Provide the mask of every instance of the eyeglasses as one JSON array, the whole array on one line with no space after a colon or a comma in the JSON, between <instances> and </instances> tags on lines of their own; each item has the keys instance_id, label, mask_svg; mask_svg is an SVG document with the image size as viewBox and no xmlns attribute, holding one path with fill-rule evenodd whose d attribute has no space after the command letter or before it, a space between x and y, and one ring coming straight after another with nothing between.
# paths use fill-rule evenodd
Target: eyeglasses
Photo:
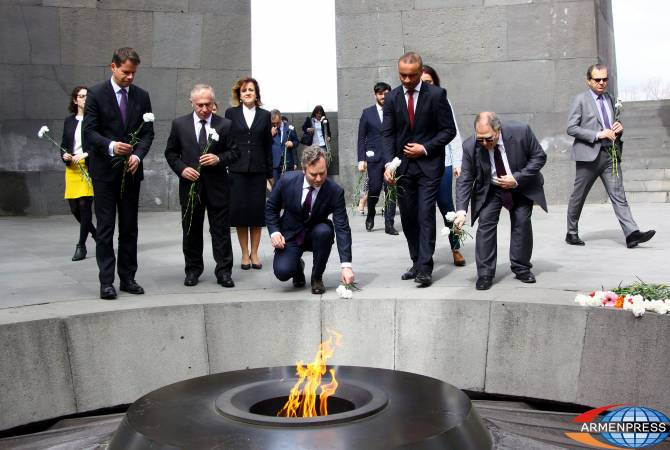
<instances>
[{"instance_id":1,"label":"eyeglasses","mask_svg":"<svg viewBox=\"0 0 670 450\"><path fill-rule=\"evenodd\" d=\"M481 144L485 142L487 143L491 143L495 141L496 137L495 136L491 136L489 137L480 137L476 138L476 142Z\"/></svg>"},{"instance_id":2,"label":"eyeglasses","mask_svg":"<svg viewBox=\"0 0 670 450\"><path fill-rule=\"evenodd\" d=\"M606 77L604 78L591 78L595 83L599 83L601 82L605 83L608 82L608 78Z\"/></svg>"},{"instance_id":3,"label":"eyeglasses","mask_svg":"<svg viewBox=\"0 0 670 450\"><path fill-rule=\"evenodd\" d=\"M77 98L87 98L87 94L79 94L78 93Z\"/></svg>"}]
</instances>

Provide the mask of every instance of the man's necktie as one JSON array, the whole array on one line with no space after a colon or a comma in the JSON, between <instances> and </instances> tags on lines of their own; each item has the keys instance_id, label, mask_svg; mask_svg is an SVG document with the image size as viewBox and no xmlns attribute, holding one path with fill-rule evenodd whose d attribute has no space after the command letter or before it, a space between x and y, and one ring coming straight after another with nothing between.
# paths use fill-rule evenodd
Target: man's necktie
<instances>
[{"instance_id":1,"label":"man's necktie","mask_svg":"<svg viewBox=\"0 0 670 450\"><path fill-rule=\"evenodd\" d=\"M121 114L121 116L124 126L128 125L127 124L127 115L128 99L126 90L122 88L120 91L121 95L119 106Z\"/></svg>"},{"instance_id":2,"label":"man's necktie","mask_svg":"<svg viewBox=\"0 0 670 450\"><path fill-rule=\"evenodd\" d=\"M408 107L408 116L409 120L410 128L413 128L414 122L414 102L413 93L416 91L413 89L408 89L407 91L408 99L407 103Z\"/></svg>"},{"instance_id":3,"label":"man's necktie","mask_svg":"<svg viewBox=\"0 0 670 450\"><path fill-rule=\"evenodd\" d=\"M494 161L497 175L499 178L507 174L502 158L502 156L498 145L496 145L494 151ZM504 207L511 211L514 205L512 193L510 190L501 188L499 189L501 196L502 202Z\"/></svg>"},{"instance_id":4,"label":"man's necktie","mask_svg":"<svg viewBox=\"0 0 670 450\"><path fill-rule=\"evenodd\" d=\"M303 222L306 223L309 219L311 211L313 196L314 187L310 186L306 197L304 201L302 206L302 210ZM299 246L303 245L305 238L305 228L302 228L296 236L296 242Z\"/></svg>"},{"instance_id":5,"label":"man's necktie","mask_svg":"<svg viewBox=\"0 0 670 450\"><path fill-rule=\"evenodd\" d=\"M206 125L207 121L203 119L201 120L200 121L201 127L199 132L198 143L201 151L203 151L207 144L207 140Z\"/></svg>"},{"instance_id":6,"label":"man's necktie","mask_svg":"<svg viewBox=\"0 0 670 450\"><path fill-rule=\"evenodd\" d=\"M604 102L604 98L601 94L598 98L600 105L601 112L603 117L603 122L604 126L607 130L611 128L611 126L607 112Z\"/></svg>"}]
</instances>

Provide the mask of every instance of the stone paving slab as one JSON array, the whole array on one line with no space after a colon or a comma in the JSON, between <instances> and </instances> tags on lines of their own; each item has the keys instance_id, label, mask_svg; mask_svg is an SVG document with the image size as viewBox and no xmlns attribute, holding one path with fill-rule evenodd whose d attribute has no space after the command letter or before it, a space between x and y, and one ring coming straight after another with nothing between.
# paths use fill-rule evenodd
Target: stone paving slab
<instances>
[{"instance_id":1,"label":"stone paving slab","mask_svg":"<svg viewBox=\"0 0 670 450\"><path fill-rule=\"evenodd\" d=\"M588 244L584 247L567 246L563 241L565 230L565 206L553 206L549 215L538 209L533 216L534 238L533 270L539 281L533 285L522 284L513 277L508 262L509 218L503 213L498 235L499 242L497 274L491 291L475 291L474 241L467 241L462 251L468 264L460 269L452 264L447 239L438 234L433 287L418 290L416 283L400 280L400 275L410 264L404 235L392 236L384 234L378 218L375 230L370 233L364 231L364 216L350 216L353 235L353 263L360 290L354 298L402 299L407 298L492 300L558 304L572 304L575 293L632 282L638 277L649 282L670 282L670 267L665 256L670 248L670 231L662 227L670 221L670 204L632 204L634 217L643 229L655 228L658 234L649 242L635 249L627 249L610 204L586 205L582 218L580 235ZM316 299L307 289L295 290L290 283L282 283L272 276L272 251L267 233L262 236L260 255L264 265L262 270L243 271L239 269L240 253L236 235L232 235L235 263L233 274L235 289L224 289L216 284L209 235L205 237L205 271L198 286L190 288L183 286L183 262L178 212L149 212L140 214L137 281L145 287L147 294L141 298L121 293L118 302L105 302L98 298L97 268L93 241L88 242L88 259L80 262L71 262L78 227L72 216L28 217L1 217L0 225L0 322L12 321L13 312L4 310L33 305L29 311L20 311L24 320L35 314L59 315L53 304L61 304L64 312L69 309L92 308L101 310L199 302ZM335 299L339 275L339 259L334 248L324 279L327 289L323 300ZM311 253L305 253L306 273L311 269ZM399 216L396 226L401 229Z\"/></svg>"}]
</instances>

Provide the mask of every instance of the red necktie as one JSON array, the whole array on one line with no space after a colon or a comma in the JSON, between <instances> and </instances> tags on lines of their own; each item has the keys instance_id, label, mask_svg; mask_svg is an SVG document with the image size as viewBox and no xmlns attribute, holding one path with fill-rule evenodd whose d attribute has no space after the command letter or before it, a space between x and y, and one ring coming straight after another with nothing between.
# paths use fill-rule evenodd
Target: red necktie
<instances>
[{"instance_id":1,"label":"red necktie","mask_svg":"<svg viewBox=\"0 0 670 450\"><path fill-rule=\"evenodd\" d=\"M500 150L498 145L496 145L494 151L494 160L497 176L501 177L507 174L502 158ZM500 188L500 192L502 201L504 207L510 210L514 207L513 197L511 191L507 189Z\"/></svg>"},{"instance_id":2,"label":"red necktie","mask_svg":"<svg viewBox=\"0 0 670 450\"><path fill-rule=\"evenodd\" d=\"M413 93L416 91L413 89L408 89L407 91L408 99L407 103L408 107L408 116L409 120L410 128L413 128L414 122L414 104Z\"/></svg>"}]
</instances>

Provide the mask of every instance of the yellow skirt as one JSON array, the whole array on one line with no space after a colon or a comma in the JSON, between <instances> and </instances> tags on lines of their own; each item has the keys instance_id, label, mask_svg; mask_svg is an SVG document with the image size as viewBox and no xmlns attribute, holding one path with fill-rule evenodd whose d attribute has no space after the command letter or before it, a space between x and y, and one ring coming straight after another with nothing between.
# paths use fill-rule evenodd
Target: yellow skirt
<instances>
[{"instance_id":1,"label":"yellow skirt","mask_svg":"<svg viewBox=\"0 0 670 450\"><path fill-rule=\"evenodd\" d=\"M86 176L83 175L82 170L88 175L88 172L84 160L75 165L66 166L65 175L65 190L64 199L73 199L88 196L93 196L93 188Z\"/></svg>"}]
</instances>

